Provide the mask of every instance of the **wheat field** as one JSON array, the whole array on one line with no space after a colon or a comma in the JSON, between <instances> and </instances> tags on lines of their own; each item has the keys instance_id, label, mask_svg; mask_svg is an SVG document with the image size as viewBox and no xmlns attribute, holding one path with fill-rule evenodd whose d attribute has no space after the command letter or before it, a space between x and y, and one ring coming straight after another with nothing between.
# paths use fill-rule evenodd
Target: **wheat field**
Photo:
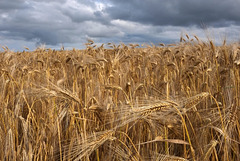
<instances>
[{"instance_id":1,"label":"wheat field","mask_svg":"<svg viewBox=\"0 0 240 161\"><path fill-rule=\"evenodd\" d=\"M86 45L86 49L58 50L39 48L33 51L14 52L5 47L0 56L0 160L45 161L54 160L63 161L70 160L93 161L186 161L235 161L240 160L240 60L240 47L239 43L216 45L211 41L206 42L199 40L197 36L190 40L187 34L186 39L182 37L180 43L167 45L163 44L141 47L137 44L123 44L117 45L110 43L97 47L91 39Z\"/></svg>"}]
</instances>

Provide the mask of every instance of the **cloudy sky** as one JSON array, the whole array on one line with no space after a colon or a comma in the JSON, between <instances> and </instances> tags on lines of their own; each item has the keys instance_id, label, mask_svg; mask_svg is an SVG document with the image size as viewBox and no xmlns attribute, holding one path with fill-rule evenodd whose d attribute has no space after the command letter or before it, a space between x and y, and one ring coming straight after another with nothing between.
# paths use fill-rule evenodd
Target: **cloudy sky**
<instances>
[{"instance_id":1,"label":"cloudy sky","mask_svg":"<svg viewBox=\"0 0 240 161\"><path fill-rule=\"evenodd\" d=\"M22 51L26 46L32 50L38 46L43 44L47 47L58 49L63 45L66 48L84 48L84 44L88 39L92 39L98 44L111 42L116 43L137 43L141 44L146 43L174 43L179 41L181 34L196 35L202 39L206 39L206 34L217 43L221 43L225 37L228 42L240 41L240 0L142 0L0 0L0 46L8 46L9 49Z\"/></svg>"}]
</instances>

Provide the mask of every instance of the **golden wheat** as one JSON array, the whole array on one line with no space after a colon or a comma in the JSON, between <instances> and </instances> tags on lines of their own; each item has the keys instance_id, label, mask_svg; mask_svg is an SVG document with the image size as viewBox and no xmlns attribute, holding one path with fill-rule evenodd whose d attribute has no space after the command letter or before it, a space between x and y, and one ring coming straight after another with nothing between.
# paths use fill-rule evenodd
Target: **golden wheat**
<instances>
[{"instance_id":1,"label":"golden wheat","mask_svg":"<svg viewBox=\"0 0 240 161\"><path fill-rule=\"evenodd\" d=\"M81 160L85 161L92 160L152 160L204 160L208 161L225 160L240 160L240 151L239 147L240 139L239 133L240 115L239 110L240 104L239 49L239 43L227 44L224 39L222 46L214 44L212 40L203 41L194 35L195 41L191 39L191 35L186 34L180 38L181 43L175 44L144 45L132 44L119 44L109 43L106 49L103 44L98 47L91 39L85 44L87 48L82 50L74 49L65 51L63 45L61 50L48 49L43 46L31 51L26 47L24 52L12 52L5 46L0 54L0 145L0 160Z\"/></svg>"}]
</instances>

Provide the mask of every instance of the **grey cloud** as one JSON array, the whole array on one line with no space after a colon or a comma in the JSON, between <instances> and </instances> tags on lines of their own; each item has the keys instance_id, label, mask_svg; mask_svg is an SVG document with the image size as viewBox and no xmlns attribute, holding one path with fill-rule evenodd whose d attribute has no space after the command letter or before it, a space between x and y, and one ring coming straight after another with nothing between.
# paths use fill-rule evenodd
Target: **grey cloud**
<instances>
[{"instance_id":1,"label":"grey cloud","mask_svg":"<svg viewBox=\"0 0 240 161\"><path fill-rule=\"evenodd\" d=\"M96 38L102 37L100 38L109 37L115 37L122 36L123 34L120 30L113 26L107 26L100 23L94 22L86 22L85 24L86 28L84 28L85 33L89 36L92 37L98 37Z\"/></svg>"},{"instance_id":2,"label":"grey cloud","mask_svg":"<svg viewBox=\"0 0 240 161\"><path fill-rule=\"evenodd\" d=\"M199 27L202 23L209 27L212 27L214 32L225 32L235 39L237 39L236 35L240 34L239 26L240 18L240 11L238 8L240 5L240 1L232 0L225 1L209 0L173 0L169 1L163 0L149 0L147 1L133 0L52 0L0 0L0 34L1 44L6 44L11 41L11 47L15 43L19 43L15 46L21 46L18 44L34 44L38 45L42 43L51 46L57 46L60 44L77 44L85 42L87 38L91 38L96 42L109 42L140 43L149 42L158 43L156 42L172 43L179 40L182 30L192 31L201 37L203 32Z\"/></svg>"},{"instance_id":3,"label":"grey cloud","mask_svg":"<svg viewBox=\"0 0 240 161\"><path fill-rule=\"evenodd\" d=\"M66 2L68 0L51 0L51 2L61 3L62 4ZM42 2L48 2L49 4L50 0L26 0L29 1Z\"/></svg>"},{"instance_id":4,"label":"grey cloud","mask_svg":"<svg viewBox=\"0 0 240 161\"><path fill-rule=\"evenodd\" d=\"M24 0L10 0L12 1L6 0L1 0L0 3L0 10L6 11L7 10L22 9L27 7L27 5Z\"/></svg>"},{"instance_id":5,"label":"grey cloud","mask_svg":"<svg viewBox=\"0 0 240 161\"><path fill-rule=\"evenodd\" d=\"M62 41L63 39L61 34L59 34L46 30L42 29L40 30L32 30L28 32L21 32L21 30L17 30L8 32L2 32L1 36L2 35L9 38L14 39L18 39L25 38L23 39L29 41L33 41L37 44L35 45L42 44L57 45L58 43L62 43L61 39ZM65 41L68 38L64 37Z\"/></svg>"},{"instance_id":6,"label":"grey cloud","mask_svg":"<svg viewBox=\"0 0 240 161\"><path fill-rule=\"evenodd\" d=\"M19 9L15 11L10 13L6 19L0 18L0 24L1 22L0 30L0 34L6 38L17 39L23 39L27 41L33 41L37 43L35 44L43 43L52 45L56 45L60 43L69 42L71 41L70 35L64 34L65 30L69 30L73 29L71 24L66 23L66 19L63 15L59 16L59 11L52 6L47 7L44 3L43 6L39 6L39 8L30 10L23 10Z\"/></svg>"},{"instance_id":7,"label":"grey cloud","mask_svg":"<svg viewBox=\"0 0 240 161\"><path fill-rule=\"evenodd\" d=\"M228 21L232 23L239 24L240 19L239 15L240 15L239 5L240 7L240 1L230 0L226 1L212 0L180 0L182 1L176 0L167 1L161 0L155 0L142 1L138 0L129 1L125 0L123 1L111 0L112 6L107 8L105 11L114 19L120 19L127 20L144 23L147 23L155 25L170 25L179 26L200 25L201 23L205 23L218 26L223 25L228 25L229 23L224 24L223 21Z\"/></svg>"},{"instance_id":8,"label":"grey cloud","mask_svg":"<svg viewBox=\"0 0 240 161\"><path fill-rule=\"evenodd\" d=\"M64 5L53 3L55 4L42 2L33 1L27 5L32 9L20 8L13 11L8 10L9 13L6 18L2 18L0 13L0 37L3 37L3 39L9 39L22 40L36 43L36 45L43 44L52 45L56 45L68 43L74 43L82 41L86 41L86 37L101 38L115 36L119 35L118 29L112 26L108 26L107 18L105 18L102 12L95 9L93 4L90 6L85 6L89 8L80 8L86 4L77 3L78 7L73 6L71 7L72 4Z\"/></svg>"},{"instance_id":9,"label":"grey cloud","mask_svg":"<svg viewBox=\"0 0 240 161\"><path fill-rule=\"evenodd\" d=\"M37 40L37 44L41 44L56 45L60 43L70 42L71 38L70 37L66 35L62 35L61 33L54 32L46 30L37 30L32 33L33 35L33 39L36 38Z\"/></svg>"},{"instance_id":10,"label":"grey cloud","mask_svg":"<svg viewBox=\"0 0 240 161\"><path fill-rule=\"evenodd\" d=\"M23 39L27 41L34 41L38 44L43 43L43 44L56 45L60 43L68 42L72 39L69 36L60 31L54 31L54 29L50 29L45 27L33 28L30 26L23 28L19 26L18 27L18 28L9 27L8 29L5 29L0 32L1 35L8 38L15 39Z\"/></svg>"},{"instance_id":11,"label":"grey cloud","mask_svg":"<svg viewBox=\"0 0 240 161\"><path fill-rule=\"evenodd\" d=\"M78 23L82 23L86 21L92 21L100 23L106 25L110 25L110 20L109 16L105 15L104 14L102 10L97 10L97 5L90 1L87 1L91 3L86 4L88 3L83 1L81 1L81 7L75 7L63 6L59 7L59 9L63 15L64 15L71 19L72 22ZM89 9L90 8L92 9Z\"/></svg>"},{"instance_id":12,"label":"grey cloud","mask_svg":"<svg viewBox=\"0 0 240 161\"><path fill-rule=\"evenodd\" d=\"M94 15L92 13L81 11L83 10L70 9L72 10L66 9L68 10L63 10L62 13L70 18L73 22L78 22L76 23L83 22L88 20L92 20L94 19Z\"/></svg>"}]
</instances>

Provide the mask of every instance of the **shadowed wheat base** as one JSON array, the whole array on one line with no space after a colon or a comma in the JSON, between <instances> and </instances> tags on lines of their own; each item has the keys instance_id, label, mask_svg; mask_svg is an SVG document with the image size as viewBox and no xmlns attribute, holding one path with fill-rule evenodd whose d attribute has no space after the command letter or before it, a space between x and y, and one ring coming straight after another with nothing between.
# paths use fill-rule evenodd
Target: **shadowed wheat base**
<instances>
[{"instance_id":1,"label":"shadowed wheat base","mask_svg":"<svg viewBox=\"0 0 240 161\"><path fill-rule=\"evenodd\" d=\"M227 160L240 161L240 114L239 109L240 97L240 45L236 43L227 45L225 41L221 46L215 46L214 41L203 42L195 35L193 40L186 34L186 39L182 36L180 44L162 44L139 48L139 44L117 45L109 43L107 48L96 46L93 41L86 42L86 50L57 50L38 48L34 51L13 52L5 48L0 54L0 106L0 160L56 160L63 161L68 160L97 161L104 160L121 161L125 160L138 161L199 160L214 161Z\"/></svg>"}]
</instances>

